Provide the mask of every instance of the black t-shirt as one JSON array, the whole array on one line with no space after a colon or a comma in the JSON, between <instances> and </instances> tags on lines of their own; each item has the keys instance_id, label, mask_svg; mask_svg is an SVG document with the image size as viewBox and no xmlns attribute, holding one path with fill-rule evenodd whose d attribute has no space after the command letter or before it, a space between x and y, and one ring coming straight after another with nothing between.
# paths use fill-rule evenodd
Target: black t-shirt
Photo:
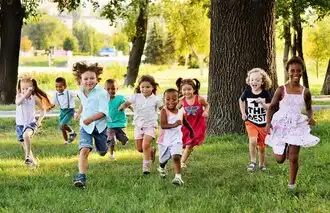
<instances>
[{"instance_id":1,"label":"black t-shirt","mask_svg":"<svg viewBox=\"0 0 330 213\"><path fill-rule=\"evenodd\" d=\"M253 94L250 88L244 91L241 96L240 99L245 102L245 109L247 117L247 120L260 127L262 127L266 126L266 110L262 105L261 103L257 103L256 101L259 97L260 98L264 99L265 103L270 103L271 101L271 96L269 92L265 90L264 90L259 94Z\"/></svg>"}]
</instances>

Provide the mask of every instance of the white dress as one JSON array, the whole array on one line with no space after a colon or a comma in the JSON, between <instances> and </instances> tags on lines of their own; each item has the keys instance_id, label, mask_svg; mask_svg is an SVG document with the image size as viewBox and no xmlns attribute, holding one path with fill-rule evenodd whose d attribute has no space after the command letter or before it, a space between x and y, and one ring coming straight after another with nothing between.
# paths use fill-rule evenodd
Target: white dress
<instances>
[{"instance_id":1,"label":"white dress","mask_svg":"<svg viewBox=\"0 0 330 213\"><path fill-rule=\"evenodd\" d=\"M272 128L270 131L270 135L266 136L265 143L273 148L273 152L280 155L283 154L286 144L304 147L310 147L315 145L319 143L320 139L310 134L311 129L307 121L308 117L300 112L305 108L304 93L305 88L303 88L302 94L287 94L286 90L286 86L284 86L284 95L283 99L279 102L279 110L274 114L271 122Z\"/></svg>"}]
</instances>

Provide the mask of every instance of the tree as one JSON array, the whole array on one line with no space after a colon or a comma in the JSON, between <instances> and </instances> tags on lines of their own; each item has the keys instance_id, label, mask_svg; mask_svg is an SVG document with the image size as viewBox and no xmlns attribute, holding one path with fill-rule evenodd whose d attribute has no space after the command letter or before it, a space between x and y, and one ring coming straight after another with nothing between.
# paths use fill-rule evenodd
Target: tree
<instances>
[{"instance_id":1,"label":"tree","mask_svg":"<svg viewBox=\"0 0 330 213\"><path fill-rule=\"evenodd\" d=\"M326 95L330 95L330 60L329 58L327 69L325 76L325 77L322 89L321 94Z\"/></svg>"},{"instance_id":2,"label":"tree","mask_svg":"<svg viewBox=\"0 0 330 213\"><path fill-rule=\"evenodd\" d=\"M74 36L70 36L66 38L63 43L63 49L67 51L69 50L72 51L77 51L79 47L78 41L76 37Z\"/></svg>"},{"instance_id":3,"label":"tree","mask_svg":"<svg viewBox=\"0 0 330 213\"><path fill-rule=\"evenodd\" d=\"M23 52L29 52L31 50L32 46L32 41L27 37L29 36L23 36L21 40L21 48Z\"/></svg>"},{"instance_id":4,"label":"tree","mask_svg":"<svg viewBox=\"0 0 330 213\"><path fill-rule=\"evenodd\" d=\"M19 52L20 48L21 32L23 21L23 17L25 16L25 12L21 4L21 0L12 0L10 1L1 1L0 6L0 67L0 103L3 104L13 103L15 97L16 89L17 73Z\"/></svg>"},{"instance_id":5,"label":"tree","mask_svg":"<svg viewBox=\"0 0 330 213\"><path fill-rule=\"evenodd\" d=\"M129 53L129 48L128 37L122 32L116 32L115 34L111 36L110 41L111 39L111 46L113 46L115 47L117 51L122 51L124 55L130 54Z\"/></svg>"},{"instance_id":6,"label":"tree","mask_svg":"<svg viewBox=\"0 0 330 213\"><path fill-rule=\"evenodd\" d=\"M173 64L171 63L175 62L176 54L175 41L175 37L170 33L169 33L165 42L164 49L164 59L167 65L168 64Z\"/></svg>"},{"instance_id":7,"label":"tree","mask_svg":"<svg viewBox=\"0 0 330 213\"><path fill-rule=\"evenodd\" d=\"M210 52L208 100L211 106L208 121L208 133L212 135L217 135L235 132L241 132L243 127L238 105L238 98L246 87L245 79L247 71L255 67L263 68L270 76L276 88L277 82L275 67L275 48L274 44L275 17L274 13L275 5L275 0L261 1L243 1L211 0L211 48Z\"/></svg>"},{"instance_id":8,"label":"tree","mask_svg":"<svg viewBox=\"0 0 330 213\"><path fill-rule=\"evenodd\" d=\"M164 52L164 48L163 39L164 41L163 34L159 26L158 27L156 23L154 23L153 28L152 28L147 40L147 45L145 51L145 63L154 64L159 64L157 65L163 64L165 63Z\"/></svg>"}]
</instances>

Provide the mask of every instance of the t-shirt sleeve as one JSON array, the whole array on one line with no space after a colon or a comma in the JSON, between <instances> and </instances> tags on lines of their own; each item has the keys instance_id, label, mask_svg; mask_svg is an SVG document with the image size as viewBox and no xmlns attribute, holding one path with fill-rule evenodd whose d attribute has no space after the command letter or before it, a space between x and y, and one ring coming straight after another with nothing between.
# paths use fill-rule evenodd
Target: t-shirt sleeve
<instances>
[{"instance_id":1,"label":"t-shirt sleeve","mask_svg":"<svg viewBox=\"0 0 330 213\"><path fill-rule=\"evenodd\" d=\"M156 104L157 108L159 108L163 106L164 105L163 102L162 98L158 97L157 96Z\"/></svg>"},{"instance_id":2,"label":"t-shirt sleeve","mask_svg":"<svg viewBox=\"0 0 330 213\"><path fill-rule=\"evenodd\" d=\"M270 92L269 91L265 91L265 101L266 103L270 103L272 98Z\"/></svg>"},{"instance_id":3,"label":"t-shirt sleeve","mask_svg":"<svg viewBox=\"0 0 330 213\"><path fill-rule=\"evenodd\" d=\"M132 104L134 105L136 101L136 98L137 94L135 94L131 96L126 100L128 101Z\"/></svg>"},{"instance_id":4,"label":"t-shirt sleeve","mask_svg":"<svg viewBox=\"0 0 330 213\"><path fill-rule=\"evenodd\" d=\"M127 100L128 99L124 96L120 96L120 102L119 100L120 104L121 104L125 103Z\"/></svg>"},{"instance_id":5,"label":"t-shirt sleeve","mask_svg":"<svg viewBox=\"0 0 330 213\"><path fill-rule=\"evenodd\" d=\"M70 91L69 90L70 98L71 99L72 99L79 96L78 95L76 92Z\"/></svg>"},{"instance_id":6,"label":"t-shirt sleeve","mask_svg":"<svg viewBox=\"0 0 330 213\"><path fill-rule=\"evenodd\" d=\"M108 118L109 116L109 98L107 93L105 90L103 93L103 90L99 96L99 104L98 109L99 107L99 112L101 112L107 116Z\"/></svg>"},{"instance_id":7,"label":"t-shirt sleeve","mask_svg":"<svg viewBox=\"0 0 330 213\"><path fill-rule=\"evenodd\" d=\"M56 92L52 94L52 103L56 105L59 105L57 98Z\"/></svg>"},{"instance_id":8,"label":"t-shirt sleeve","mask_svg":"<svg viewBox=\"0 0 330 213\"><path fill-rule=\"evenodd\" d=\"M241 94L240 99L242 101L246 101L247 97L247 90L246 90Z\"/></svg>"}]
</instances>

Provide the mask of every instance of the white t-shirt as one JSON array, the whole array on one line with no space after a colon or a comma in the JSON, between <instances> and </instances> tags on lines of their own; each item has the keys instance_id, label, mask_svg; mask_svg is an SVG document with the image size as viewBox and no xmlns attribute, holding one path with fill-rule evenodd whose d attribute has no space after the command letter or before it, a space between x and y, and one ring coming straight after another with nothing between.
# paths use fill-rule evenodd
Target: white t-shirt
<instances>
[{"instance_id":1,"label":"white t-shirt","mask_svg":"<svg viewBox=\"0 0 330 213\"><path fill-rule=\"evenodd\" d=\"M158 117L157 110L161 107L163 106L163 102L161 98L158 97L153 94L149 97L145 97L142 93L138 93L131 96L128 100L133 105L134 109L134 114L133 125L140 127L156 127L158 123L157 124Z\"/></svg>"},{"instance_id":2,"label":"white t-shirt","mask_svg":"<svg viewBox=\"0 0 330 213\"><path fill-rule=\"evenodd\" d=\"M54 95L53 96L53 100L52 100L54 104L60 106L61 109L71 109L75 108L75 104L74 97L75 97L78 95L73 92L68 90L66 90L62 93L60 93L56 91Z\"/></svg>"},{"instance_id":3,"label":"white t-shirt","mask_svg":"<svg viewBox=\"0 0 330 213\"><path fill-rule=\"evenodd\" d=\"M28 98L24 99L22 103L21 104L16 106L16 125L27 125L31 123L35 123L36 122L35 115L35 104L36 100L34 99L37 98L33 95L32 95ZM22 94L18 94L17 97L20 97L21 95Z\"/></svg>"}]
</instances>

